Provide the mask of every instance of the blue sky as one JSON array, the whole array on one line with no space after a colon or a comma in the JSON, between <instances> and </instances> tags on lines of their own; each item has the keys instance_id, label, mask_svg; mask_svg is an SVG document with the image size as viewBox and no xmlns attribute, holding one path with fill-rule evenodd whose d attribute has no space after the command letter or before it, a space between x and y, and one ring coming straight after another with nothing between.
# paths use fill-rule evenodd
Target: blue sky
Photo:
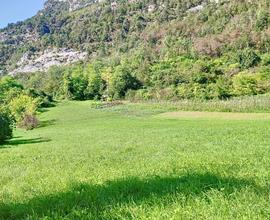
<instances>
[{"instance_id":1,"label":"blue sky","mask_svg":"<svg viewBox=\"0 0 270 220\"><path fill-rule=\"evenodd\" d=\"M42 9L45 0L0 0L0 28L4 27L9 23L14 23L18 21L21 21L27 18L31 17L36 14L38 10Z\"/></svg>"}]
</instances>

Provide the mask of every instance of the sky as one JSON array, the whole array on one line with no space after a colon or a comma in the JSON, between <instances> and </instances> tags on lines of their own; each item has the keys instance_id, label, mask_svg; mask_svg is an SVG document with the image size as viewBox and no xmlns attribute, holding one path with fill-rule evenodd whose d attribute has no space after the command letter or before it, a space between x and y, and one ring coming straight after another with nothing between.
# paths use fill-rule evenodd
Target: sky
<instances>
[{"instance_id":1,"label":"sky","mask_svg":"<svg viewBox=\"0 0 270 220\"><path fill-rule=\"evenodd\" d=\"M6 27L8 23L16 23L17 21L21 21L31 17L37 13L42 8L45 1L46 0L0 0L0 28Z\"/></svg>"}]
</instances>

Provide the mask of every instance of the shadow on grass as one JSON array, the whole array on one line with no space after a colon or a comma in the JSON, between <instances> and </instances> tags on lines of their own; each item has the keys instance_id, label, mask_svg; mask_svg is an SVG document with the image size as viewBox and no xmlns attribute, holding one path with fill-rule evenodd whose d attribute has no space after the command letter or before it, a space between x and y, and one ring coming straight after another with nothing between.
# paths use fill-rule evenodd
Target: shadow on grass
<instances>
[{"instance_id":1,"label":"shadow on grass","mask_svg":"<svg viewBox=\"0 0 270 220\"><path fill-rule=\"evenodd\" d=\"M16 139L13 139L9 141L6 142L4 147L7 146L21 145L30 144L34 144L48 142L52 141L49 139L41 138L25 139L20 139L14 138Z\"/></svg>"},{"instance_id":2,"label":"shadow on grass","mask_svg":"<svg viewBox=\"0 0 270 220\"><path fill-rule=\"evenodd\" d=\"M39 114L40 113L44 113L49 111L49 109L47 108L42 108L38 109Z\"/></svg>"},{"instance_id":3,"label":"shadow on grass","mask_svg":"<svg viewBox=\"0 0 270 220\"><path fill-rule=\"evenodd\" d=\"M54 119L52 120L41 121L38 126L38 128L41 128L51 126L55 124L56 122L56 120Z\"/></svg>"},{"instance_id":4,"label":"shadow on grass","mask_svg":"<svg viewBox=\"0 0 270 220\"><path fill-rule=\"evenodd\" d=\"M56 107L58 103L57 101L52 101L54 102L46 103L46 105L38 109L38 112L42 113L47 112L48 112L50 108Z\"/></svg>"},{"instance_id":5,"label":"shadow on grass","mask_svg":"<svg viewBox=\"0 0 270 220\"><path fill-rule=\"evenodd\" d=\"M206 193L212 190L216 190L227 199L232 199L231 195L236 192L246 189L252 190L257 193L266 193L264 188L257 186L252 180L232 178L225 178L208 173L204 174L190 173L186 175L177 177L156 177L144 179L135 178L121 179L107 182L102 185L79 184L75 185L65 192L58 193L34 198L26 203L0 204L0 215L5 219L18 219L33 216L38 219L46 217L51 218L68 218L104 219L114 219L117 217L112 215L113 210L122 206L146 204L150 206L157 204L168 205L172 202L178 200L183 202L185 200L180 200L181 197L186 199L206 198ZM128 213L121 212L121 218L127 218ZM117 218L120 217L118 212Z\"/></svg>"}]
</instances>

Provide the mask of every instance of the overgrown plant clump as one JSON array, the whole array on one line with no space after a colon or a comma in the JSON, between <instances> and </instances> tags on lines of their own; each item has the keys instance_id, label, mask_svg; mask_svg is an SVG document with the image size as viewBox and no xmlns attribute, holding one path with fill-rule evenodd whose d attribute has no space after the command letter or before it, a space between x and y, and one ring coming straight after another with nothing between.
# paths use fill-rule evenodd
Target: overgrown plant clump
<instances>
[{"instance_id":1,"label":"overgrown plant clump","mask_svg":"<svg viewBox=\"0 0 270 220\"><path fill-rule=\"evenodd\" d=\"M27 130L31 130L38 127L39 123L39 121L37 117L33 114L27 114L27 113L23 115L22 119L18 122L18 126L19 128L23 128Z\"/></svg>"}]
</instances>

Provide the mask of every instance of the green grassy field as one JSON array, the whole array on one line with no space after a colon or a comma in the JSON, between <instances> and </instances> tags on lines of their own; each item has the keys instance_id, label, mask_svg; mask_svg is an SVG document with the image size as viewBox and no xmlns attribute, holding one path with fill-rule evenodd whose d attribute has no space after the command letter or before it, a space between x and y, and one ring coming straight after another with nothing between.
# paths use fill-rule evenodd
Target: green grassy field
<instances>
[{"instance_id":1,"label":"green grassy field","mask_svg":"<svg viewBox=\"0 0 270 220\"><path fill-rule=\"evenodd\" d=\"M246 115L240 118L232 113L231 119L215 114L215 118L208 114L192 117L188 114L159 114L166 112L166 108L152 107L141 104L130 104L102 109L92 109L89 102L63 102L40 115L41 127L32 131L16 130L14 138L6 145L0 147L0 219L270 219L270 118L268 113Z\"/></svg>"}]
</instances>

